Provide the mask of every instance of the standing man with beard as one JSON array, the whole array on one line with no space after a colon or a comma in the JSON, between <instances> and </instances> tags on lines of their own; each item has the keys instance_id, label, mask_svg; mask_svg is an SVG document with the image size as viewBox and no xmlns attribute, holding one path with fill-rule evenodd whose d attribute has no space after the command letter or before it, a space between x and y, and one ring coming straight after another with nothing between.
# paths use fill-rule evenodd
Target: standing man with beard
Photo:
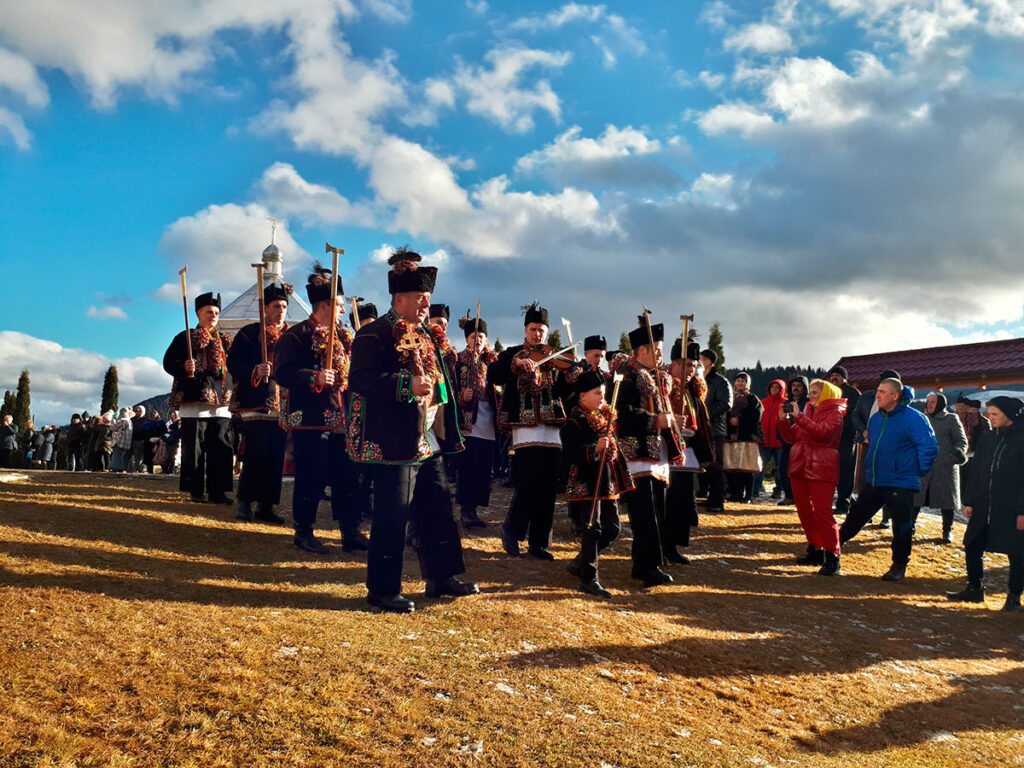
<instances>
[{"instance_id":1,"label":"standing man with beard","mask_svg":"<svg viewBox=\"0 0 1024 768\"><path fill-rule=\"evenodd\" d=\"M559 430L566 417L562 397L569 393L565 377L551 361L538 365L530 356L545 344L549 328L549 311L535 303L524 307L524 344L505 349L488 369L489 384L504 387L498 414L498 426L512 431L512 466L516 486L502 530L502 543L507 554L516 557L520 554L519 542L528 538L528 555L548 562L555 559L550 550L555 502L561 466L560 462L561 442Z\"/></svg>"},{"instance_id":2,"label":"standing man with beard","mask_svg":"<svg viewBox=\"0 0 1024 768\"><path fill-rule=\"evenodd\" d=\"M258 322L243 327L237 334L227 359L228 368L235 383L232 399L233 410L240 418L244 444L243 466L237 493L236 519L246 521L257 520L274 524L283 524L285 520L272 509L280 500L283 466L287 434L280 426L280 395L278 383L274 378L273 359L278 340L287 327L285 318L293 289L291 285L271 284L264 288L264 327ZM267 362L263 362L261 334L265 334Z\"/></svg>"},{"instance_id":3,"label":"standing man with beard","mask_svg":"<svg viewBox=\"0 0 1024 768\"><path fill-rule=\"evenodd\" d=\"M373 466L374 510L367 570L367 603L388 612L407 613L415 610L415 603L402 594L402 576L407 522L412 522L427 597L462 596L479 592L477 584L456 578L465 571L461 542L442 463L442 454L462 451L453 375L445 362L453 352L441 328L425 325L438 269L420 266L421 255L403 248L391 255L388 282L393 305L384 316L360 329L354 341L351 380L352 396L348 428L350 456L356 461Z\"/></svg>"},{"instance_id":4,"label":"standing man with beard","mask_svg":"<svg viewBox=\"0 0 1024 768\"><path fill-rule=\"evenodd\" d=\"M229 505L233 502L226 494L232 487L232 470L233 456L226 384L227 369L226 358L232 340L227 334L220 334L217 328L221 307L221 297L208 292L195 298L195 310L198 322L197 327L190 330L192 359L184 330L173 339L164 356L163 367L174 379L169 405L181 414L181 453L180 490L189 492L192 501L198 503L207 500L204 494L209 493L209 503Z\"/></svg>"},{"instance_id":5,"label":"standing man with beard","mask_svg":"<svg viewBox=\"0 0 1024 768\"><path fill-rule=\"evenodd\" d=\"M325 554L328 550L314 535L318 507L326 485L330 484L332 515L341 532L343 550L347 552L366 550L369 542L359 529L360 511L352 496L354 467L346 453L344 398L349 386L349 371L353 338L352 331L340 324L343 302L331 305L331 282L336 279L338 297L343 294L342 279L317 263L305 289L313 312L309 318L283 332L275 348L274 363L276 380L286 391L281 394L281 425L292 433L295 476L293 503L294 544L299 548L317 554ZM329 355L332 323L334 327L334 350Z\"/></svg>"}]
</instances>

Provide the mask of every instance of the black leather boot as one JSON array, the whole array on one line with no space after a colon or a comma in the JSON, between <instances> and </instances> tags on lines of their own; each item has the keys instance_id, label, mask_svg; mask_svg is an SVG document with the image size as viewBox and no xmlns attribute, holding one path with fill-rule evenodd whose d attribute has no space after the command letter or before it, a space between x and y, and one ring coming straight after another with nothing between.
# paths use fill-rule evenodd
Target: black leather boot
<instances>
[{"instance_id":1,"label":"black leather boot","mask_svg":"<svg viewBox=\"0 0 1024 768\"><path fill-rule=\"evenodd\" d=\"M821 566L825 564L826 560L826 554L824 550L808 545L806 555L796 557L797 565L814 566Z\"/></svg>"},{"instance_id":2,"label":"black leather boot","mask_svg":"<svg viewBox=\"0 0 1024 768\"><path fill-rule=\"evenodd\" d=\"M982 584L969 584L962 591L946 593L947 600L954 602L984 603L985 592Z\"/></svg>"},{"instance_id":3,"label":"black leather boot","mask_svg":"<svg viewBox=\"0 0 1024 768\"><path fill-rule=\"evenodd\" d=\"M822 567L817 571L818 575L827 576L834 576L840 574L840 559L838 554L826 551L823 551L824 561Z\"/></svg>"}]
</instances>

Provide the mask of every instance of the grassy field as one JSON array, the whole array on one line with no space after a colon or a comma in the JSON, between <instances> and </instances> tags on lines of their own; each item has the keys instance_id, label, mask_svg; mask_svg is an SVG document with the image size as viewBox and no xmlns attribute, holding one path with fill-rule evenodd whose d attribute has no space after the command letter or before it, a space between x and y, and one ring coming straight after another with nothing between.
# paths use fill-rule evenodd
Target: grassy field
<instances>
[{"instance_id":1,"label":"grassy field","mask_svg":"<svg viewBox=\"0 0 1024 768\"><path fill-rule=\"evenodd\" d=\"M1006 558L992 557L987 606L948 605L942 592L962 585L962 551L937 544L938 519L924 517L906 582L890 584L878 579L888 566L888 533L870 527L843 555L843 576L827 580L793 564L803 540L794 510L754 505L703 517L687 566L671 567L677 583L643 592L629 577L629 537L621 538L602 562L602 581L615 595L603 601L580 594L564 567L574 548L561 504L556 524L556 563L511 559L502 554L495 527L465 537L468 575L480 583L482 594L456 600L425 600L414 556L407 558L406 593L417 599L418 612L404 617L365 610L365 556L342 554L336 531L325 531L334 554L321 558L293 549L289 529L233 522L231 510L182 501L173 479L51 473L0 474L0 765L5 766L729 766L1024 766L1024 616L999 613L1006 577ZM500 519L508 494L502 489L486 518Z\"/></svg>"}]
</instances>

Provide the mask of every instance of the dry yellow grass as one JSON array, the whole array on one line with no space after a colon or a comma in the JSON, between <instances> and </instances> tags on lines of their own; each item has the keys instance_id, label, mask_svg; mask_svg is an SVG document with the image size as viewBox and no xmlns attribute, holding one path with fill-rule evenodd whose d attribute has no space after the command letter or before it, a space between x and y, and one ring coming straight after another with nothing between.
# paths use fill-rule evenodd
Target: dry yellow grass
<instances>
[{"instance_id":1,"label":"dry yellow grass","mask_svg":"<svg viewBox=\"0 0 1024 768\"><path fill-rule=\"evenodd\" d=\"M0 485L0 761L3 766L519 766L1024 766L1024 616L997 613L1003 594L991 594L987 607L947 605L941 593L961 584L962 552L934 544L939 522L924 518L907 581L891 585L878 580L889 560L886 533L869 528L843 557L843 577L827 580L791 563L803 542L794 511L755 506L704 517L687 566L672 567L677 584L642 593L629 578L628 539L617 542L602 563L602 581L616 593L605 602L579 594L563 566L574 551L564 514L557 516L556 564L506 558L492 529L466 538L468 574L480 582L483 594L455 601L423 599L415 559L408 557L406 594L421 598L413 616L382 615L364 610L364 557L339 552L321 559L293 549L288 529L234 523L231 510L182 502L173 479L33 473ZM994 558L990 583L1005 585L1005 559ZM508 498L500 491L491 520Z\"/></svg>"}]
</instances>

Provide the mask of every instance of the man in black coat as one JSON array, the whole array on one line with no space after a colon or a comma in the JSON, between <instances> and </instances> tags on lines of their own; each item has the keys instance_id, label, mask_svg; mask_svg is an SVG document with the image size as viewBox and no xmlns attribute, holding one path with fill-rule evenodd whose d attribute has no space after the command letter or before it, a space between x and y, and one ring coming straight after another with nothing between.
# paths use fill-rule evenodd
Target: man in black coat
<instances>
[{"instance_id":1,"label":"man in black coat","mask_svg":"<svg viewBox=\"0 0 1024 768\"><path fill-rule=\"evenodd\" d=\"M174 378L169 405L178 409L181 416L181 457L180 490L189 492L192 502L205 502L204 490L209 494L209 502L228 505L233 501L225 494L232 489L233 450L230 431L229 393L225 390L227 372L226 357L230 347L230 337L217 329L221 307L221 294L204 293L195 299L197 326L191 329L191 358L185 330L175 336L164 355L163 369Z\"/></svg>"},{"instance_id":2,"label":"man in black coat","mask_svg":"<svg viewBox=\"0 0 1024 768\"><path fill-rule=\"evenodd\" d=\"M285 319L292 290L291 285L271 284L263 289L265 329L257 322L243 327L236 335L227 358L228 367L234 381L231 410L239 417L243 439L243 465L236 497L237 502L236 519L247 521L257 520L282 525L285 520L272 509L280 500L283 466L287 434L280 426L280 388L273 376L274 352L280 335L288 329ZM263 340L265 336L267 362L263 362Z\"/></svg>"},{"instance_id":3,"label":"man in black coat","mask_svg":"<svg viewBox=\"0 0 1024 768\"><path fill-rule=\"evenodd\" d=\"M425 325L438 270L420 265L420 254L402 248L389 259L392 269L388 275L392 306L384 316L361 328L354 341L350 382L351 398L348 427L350 458L373 466L374 510L367 569L368 604L390 612L414 612L415 603L402 595L402 572L407 523L411 522L427 597L461 596L479 592L477 584L456 578L465 571L460 537L442 462L443 454L463 450L454 378L446 361L454 354L441 328Z\"/></svg>"},{"instance_id":4,"label":"man in black coat","mask_svg":"<svg viewBox=\"0 0 1024 768\"><path fill-rule=\"evenodd\" d=\"M10 414L6 414L0 427L0 468L8 468L10 465L10 456L17 448L17 442L18 426L13 423L13 416Z\"/></svg>"},{"instance_id":5,"label":"man in black coat","mask_svg":"<svg viewBox=\"0 0 1024 768\"><path fill-rule=\"evenodd\" d=\"M713 349L705 349L699 355L704 368L704 377L707 387L706 403L714 449L714 458L708 469L708 498L704 505L712 511L719 511L723 510L726 479L723 464L724 445L728 435L728 417L732 406L733 398L732 389L727 379L717 371L718 355Z\"/></svg>"},{"instance_id":6,"label":"man in black coat","mask_svg":"<svg viewBox=\"0 0 1024 768\"><path fill-rule=\"evenodd\" d=\"M367 550L368 542L359 529L361 511L353 496L355 469L347 454L344 403L348 388L353 336L351 329L340 324L343 303L338 301L331 311L331 279L337 279L337 296L343 293L341 277L333 277L331 271L318 265L308 279L306 290L312 309L311 317L283 332L274 349L274 378L285 391L281 393L281 425L292 434L295 480L293 496L294 545L317 555L329 551L314 535L318 507L326 485L330 484L332 515L341 532L343 551ZM332 323L334 327L334 353L329 354Z\"/></svg>"},{"instance_id":7,"label":"man in black coat","mask_svg":"<svg viewBox=\"0 0 1024 768\"><path fill-rule=\"evenodd\" d=\"M507 555L518 556L520 552L519 542L527 538L529 556L548 561L555 559L550 550L555 503L561 471L561 442L559 429L567 417L562 399L571 391L563 373L550 361L539 365L530 356L535 353L542 354L549 330L549 311L536 303L524 307L524 344L504 349L488 370L487 383L503 388L498 414L498 426L512 432L512 467L516 485L502 529L502 542Z\"/></svg>"},{"instance_id":8,"label":"man in black coat","mask_svg":"<svg viewBox=\"0 0 1024 768\"><path fill-rule=\"evenodd\" d=\"M839 453L839 476L835 506L835 514L846 515L849 511L856 471L857 437L853 419L853 413L861 396L860 391L848 382L848 373L845 367L837 365L830 369L828 376L831 383L840 388L847 403L847 409L844 415L843 430L838 449Z\"/></svg>"}]
</instances>

